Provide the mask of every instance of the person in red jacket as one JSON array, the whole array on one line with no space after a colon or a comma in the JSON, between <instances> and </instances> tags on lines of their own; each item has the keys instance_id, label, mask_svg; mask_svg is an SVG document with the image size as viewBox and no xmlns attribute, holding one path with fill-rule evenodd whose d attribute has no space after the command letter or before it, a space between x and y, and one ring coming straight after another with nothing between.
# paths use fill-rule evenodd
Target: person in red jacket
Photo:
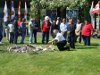
<instances>
[{"instance_id":1,"label":"person in red jacket","mask_svg":"<svg viewBox=\"0 0 100 75\"><path fill-rule=\"evenodd\" d=\"M88 22L90 21L86 20L85 19L85 23L83 27L82 28L82 35L84 43L84 45L90 46L90 38L94 30L92 24Z\"/></svg>"},{"instance_id":2,"label":"person in red jacket","mask_svg":"<svg viewBox=\"0 0 100 75\"><path fill-rule=\"evenodd\" d=\"M42 44L45 44L46 43L47 44L49 40L49 35L50 27L51 25L50 20L48 16L46 16L42 24L41 30L42 32ZM45 42L45 41L46 41L47 42Z\"/></svg>"}]
</instances>

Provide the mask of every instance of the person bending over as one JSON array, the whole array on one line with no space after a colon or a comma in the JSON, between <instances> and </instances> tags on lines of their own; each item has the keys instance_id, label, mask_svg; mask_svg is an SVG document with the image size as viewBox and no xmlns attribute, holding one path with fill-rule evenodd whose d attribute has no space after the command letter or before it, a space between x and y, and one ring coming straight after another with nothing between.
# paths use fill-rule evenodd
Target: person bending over
<instances>
[{"instance_id":1,"label":"person bending over","mask_svg":"<svg viewBox=\"0 0 100 75\"><path fill-rule=\"evenodd\" d=\"M54 30L53 32L55 36L55 38L47 43L50 44L53 42L55 43L60 51L69 50L71 49L66 45L67 43L67 42L64 37L62 33L58 33L60 32L58 30Z\"/></svg>"}]
</instances>

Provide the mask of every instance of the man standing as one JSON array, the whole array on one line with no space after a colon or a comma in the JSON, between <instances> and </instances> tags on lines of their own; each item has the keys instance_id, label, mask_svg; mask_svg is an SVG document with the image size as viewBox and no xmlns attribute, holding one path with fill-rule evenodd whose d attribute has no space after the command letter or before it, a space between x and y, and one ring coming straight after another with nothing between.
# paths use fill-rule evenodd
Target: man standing
<instances>
[{"instance_id":1,"label":"man standing","mask_svg":"<svg viewBox=\"0 0 100 75\"><path fill-rule=\"evenodd\" d=\"M17 44L18 35L19 35L18 31L18 27L17 18L17 16L14 21L14 43Z\"/></svg>"},{"instance_id":2,"label":"man standing","mask_svg":"<svg viewBox=\"0 0 100 75\"><path fill-rule=\"evenodd\" d=\"M64 37L62 33L58 33L60 32L58 30L54 30L53 32L56 37L51 41L47 42L50 44L53 42L55 43L60 51L69 50L71 49L65 45L67 45L67 42Z\"/></svg>"},{"instance_id":3,"label":"man standing","mask_svg":"<svg viewBox=\"0 0 100 75\"><path fill-rule=\"evenodd\" d=\"M68 34L68 41L70 45L71 48L75 49L75 32L76 26L73 22L73 19L69 19L69 22L67 26Z\"/></svg>"},{"instance_id":4,"label":"man standing","mask_svg":"<svg viewBox=\"0 0 100 75\"><path fill-rule=\"evenodd\" d=\"M32 44L33 42L33 34L34 36L34 43L37 43L37 33L39 28L39 24L36 19L35 17L34 19L33 19L30 21L28 27L29 25L29 43Z\"/></svg>"}]
</instances>

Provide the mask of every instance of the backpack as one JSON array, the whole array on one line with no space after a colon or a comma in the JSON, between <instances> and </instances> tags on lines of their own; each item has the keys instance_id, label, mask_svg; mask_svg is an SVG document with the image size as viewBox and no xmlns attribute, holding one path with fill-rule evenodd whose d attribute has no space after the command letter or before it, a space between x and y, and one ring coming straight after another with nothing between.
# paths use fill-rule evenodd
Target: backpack
<instances>
[{"instance_id":1,"label":"backpack","mask_svg":"<svg viewBox=\"0 0 100 75\"><path fill-rule=\"evenodd\" d=\"M18 27L19 32L25 32L26 30L26 25L24 23L20 23L22 24Z\"/></svg>"}]
</instances>

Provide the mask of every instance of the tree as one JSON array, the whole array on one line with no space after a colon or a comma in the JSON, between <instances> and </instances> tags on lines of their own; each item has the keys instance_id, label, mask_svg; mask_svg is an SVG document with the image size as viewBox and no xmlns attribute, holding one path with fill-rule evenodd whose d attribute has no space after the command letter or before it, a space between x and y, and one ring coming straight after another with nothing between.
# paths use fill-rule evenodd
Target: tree
<instances>
[{"instance_id":1,"label":"tree","mask_svg":"<svg viewBox=\"0 0 100 75\"><path fill-rule=\"evenodd\" d=\"M40 17L40 13L41 9L45 9L43 8L48 9L53 9L61 7L66 7L64 8L68 7L72 9L76 8L80 8L83 9L86 2L88 2L88 0L32 0L31 3L31 9L30 13L31 17L35 17L39 18Z\"/></svg>"}]
</instances>

